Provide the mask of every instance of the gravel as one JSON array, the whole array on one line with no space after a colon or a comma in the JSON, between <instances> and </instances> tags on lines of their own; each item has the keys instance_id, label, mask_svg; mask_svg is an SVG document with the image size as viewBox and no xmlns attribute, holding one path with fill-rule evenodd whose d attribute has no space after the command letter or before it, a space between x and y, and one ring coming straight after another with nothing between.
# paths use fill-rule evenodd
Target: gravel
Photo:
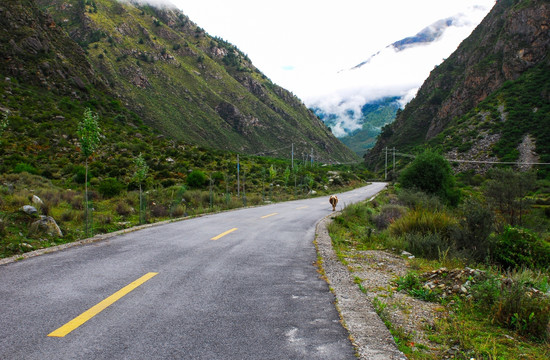
<instances>
[{"instance_id":1,"label":"gravel","mask_svg":"<svg viewBox=\"0 0 550 360\"><path fill-rule=\"evenodd\" d=\"M317 226L317 232L316 242L317 250L322 259L322 268L330 287L337 299L337 307L342 318L342 322L349 332L360 359L379 360L387 360L406 359L405 355L399 351L391 334L376 312L372 304L372 298L366 295L360 290L348 268L339 261L332 247L331 239L326 228L333 216L329 216L320 221ZM369 284L365 287L368 295L370 290L389 283L391 276L387 271L369 271L369 273L353 273L363 279L368 277ZM386 256L393 261L389 254L378 252L382 257ZM374 263L378 263L384 260L376 258ZM402 263L397 268L402 269ZM393 263L388 260L388 264Z\"/></svg>"}]
</instances>

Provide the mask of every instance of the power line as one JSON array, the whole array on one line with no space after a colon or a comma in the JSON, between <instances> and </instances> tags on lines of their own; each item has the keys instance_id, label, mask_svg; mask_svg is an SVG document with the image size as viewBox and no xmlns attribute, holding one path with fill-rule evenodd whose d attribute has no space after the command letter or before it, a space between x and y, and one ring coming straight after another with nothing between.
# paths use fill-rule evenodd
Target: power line
<instances>
[{"instance_id":1,"label":"power line","mask_svg":"<svg viewBox=\"0 0 550 360\"><path fill-rule=\"evenodd\" d=\"M550 165L550 163L536 162L524 162L518 161L514 162L492 161L487 160L483 161L479 160L466 160L446 158L449 162L475 163L488 164L497 164L520 165ZM404 157L412 158L416 158L416 156L414 155L397 152L395 152L394 155L398 155Z\"/></svg>"},{"instance_id":2,"label":"power line","mask_svg":"<svg viewBox=\"0 0 550 360\"><path fill-rule=\"evenodd\" d=\"M489 161L485 161L467 160L451 159L447 159L448 161L453 162L474 163L496 164L502 164L523 165L550 165L550 163L526 162L519 162L521 161L513 162L509 162Z\"/></svg>"}]
</instances>

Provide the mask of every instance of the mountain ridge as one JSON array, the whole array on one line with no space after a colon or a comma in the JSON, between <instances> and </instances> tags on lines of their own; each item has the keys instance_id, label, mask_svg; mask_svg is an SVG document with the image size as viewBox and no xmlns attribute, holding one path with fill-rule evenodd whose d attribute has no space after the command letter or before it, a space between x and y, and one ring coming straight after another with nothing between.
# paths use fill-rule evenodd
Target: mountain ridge
<instances>
[{"instance_id":1,"label":"mountain ridge","mask_svg":"<svg viewBox=\"0 0 550 360\"><path fill-rule=\"evenodd\" d=\"M517 159L519 152L513 149L511 144L519 145L525 135L529 134L536 140L538 153L544 158L548 156L543 128L550 126L548 119L544 118L549 100L547 85L544 80L547 76L549 59L550 39L547 35L549 25L550 4L544 1L500 0L469 37L462 42L458 49L441 64L433 70L418 92L415 98L409 103L392 124L384 128L374 148L364 158L372 167L380 166L384 147L395 147L402 151L413 151L427 142L445 151L463 154L468 149L475 149L478 143L495 135L491 143L469 156L469 160L493 157L497 159ZM532 91L533 100L525 99L524 105L515 103L521 94L515 91L499 92L506 87L523 87ZM514 123L506 122L506 113L516 114L521 106L534 106L525 112L523 120L514 116ZM542 86L538 91L520 83L524 77L540 78L536 82ZM535 122L542 127L538 130L527 125L538 111ZM461 140L451 135L448 140L437 136L462 132ZM480 104L485 104L486 110L479 109ZM471 134L464 138L468 127ZM512 126L518 130L505 129ZM503 153L500 149L509 149ZM528 75L534 71L533 76Z\"/></svg>"},{"instance_id":2,"label":"mountain ridge","mask_svg":"<svg viewBox=\"0 0 550 360\"><path fill-rule=\"evenodd\" d=\"M84 57L76 62L89 64L90 79L81 76L81 88L101 86L101 91L109 93L148 124L169 137L206 147L252 154L263 153L285 147L284 151L274 152L275 156L290 157L290 145L314 151L317 159L329 162L357 162L357 157L330 133L326 127L292 94L273 83L253 65L245 54L223 39L210 37L204 30L190 21L185 15L175 8L157 8L132 2L119 2L114 0L54 1L37 0L26 4L30 5L36 3L52 20L49 25L60 27L55 32L64 31L74 43L79 43ZM56 79L53 75L45 76L40 68L32 74L41 73L55 88L66 79ZM17 73L10 72L12 77L17 77ZM61 51L54 56L60 58Z\"/></svg>"}]
</instances>

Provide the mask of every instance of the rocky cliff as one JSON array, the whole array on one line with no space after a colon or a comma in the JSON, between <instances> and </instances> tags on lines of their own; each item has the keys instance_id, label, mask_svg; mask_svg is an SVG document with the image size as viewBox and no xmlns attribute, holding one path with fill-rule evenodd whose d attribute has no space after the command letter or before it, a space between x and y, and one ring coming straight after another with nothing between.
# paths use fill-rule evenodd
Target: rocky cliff
<instances>
[{"instance_id":1,"label":"rocky cliff","mask_svg":"<svg viewBox=\"0 0 550 360\"><path fill-rule=\"evenodd\" d=\"M493 117L481 116L474 108L499 92L505 84L510 84L518 81L530 71L546 74L548 70L548 56L550 45L550 2L541 0L500 0L482 22L454 53L439 66L433 70L414 98L392 124L384 128L375 147L364 157L369 164L380 164L381 154L385 147L395 147L402 151L409 151L416 147L428 142L433 146L443 146L444 150L453 151L453 146L446 146L444 137L437 138L445 131L450 134L452 126L456 132L462 131L458 123L468 123L470 127L477 126L482 122L491 123L491 134L496 136L491 146L501 140L499 126L492 126L501 120L501 116L495 113ZM504 113L514 110L510 94L501 94L500 99L492 102L499 103ZM474 147L477 141L486 140L486 136L478 136L477 140L473 138L462 139L462 143L469 142L470 148ZM548 94L540 93L534 95L544 103L548 104ZM519 129L524 127L520 118L516 124ZM508 154L494 154L497 160ZM529 131L522 129L518 135L526 135ZM461 145L455 143L454 150ZM462 119L468 114L468 121ZM541 106L533 105L532 110Z\"/></svg>"}]
</instances>

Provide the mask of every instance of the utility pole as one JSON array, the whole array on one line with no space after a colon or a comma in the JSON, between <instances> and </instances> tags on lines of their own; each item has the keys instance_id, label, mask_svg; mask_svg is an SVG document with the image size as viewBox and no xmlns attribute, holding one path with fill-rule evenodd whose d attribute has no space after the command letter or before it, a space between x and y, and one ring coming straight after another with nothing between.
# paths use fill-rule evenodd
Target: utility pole
<instances>
[{"instance_id":1,"label":"utility pole","mask_svg":"<svg viewBox=\"0 0 550 360\"><path fill-rule=\"evenodd\" d=\"M237 155L237 178L238 182L237 184L238 190L238 196L240 196L240 170L239 155Z\"/></svg>"},{"instance_id":2,"label":"utility pole","mask_svg":"<svg viewBox=\"0 0 550 360\"><path fill-rule=\"evenodd\" d=\"M395 183L395 147L393 147L393 160L392 175L392 179Z\"/></svg>"},{"instance_id":3,"label":"utility pole","mask_svg":"<svg viewBox=\"0 0 550 360\"><path fill-rule=\"evenodd\" d=\"M294 144L292 143L291 157L292 161L292 169L294 169Z\"/></svg>"},{"instance_id":4,"label":"utility pole","mask_svg":"<svg viewBox=\"0 0 550 360\"><path fill-rule=\"evenodd\" d=\"M387 167L388 149L386 146L385 151L385 180L387 180Z\"/></svg>"}]
</instances>

